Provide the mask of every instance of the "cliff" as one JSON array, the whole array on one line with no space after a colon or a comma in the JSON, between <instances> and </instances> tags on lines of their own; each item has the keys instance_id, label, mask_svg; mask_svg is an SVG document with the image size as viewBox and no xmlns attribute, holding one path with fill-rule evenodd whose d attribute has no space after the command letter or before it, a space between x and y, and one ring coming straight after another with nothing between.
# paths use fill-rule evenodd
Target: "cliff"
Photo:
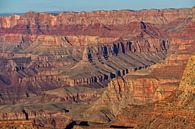
<instances>
[{"instance_id":1,"label":"cliff","mask_svg":"<svg viewBox=\"0 0 195 129\"><path fill-rule=\"evenodd\" d=\"M113 114L117 115L124 108L129 105L145 105L150 103L154 103L154 102L163 100L168 97L174 92L177 87L178 81L176 80L167 79L161 78L161 76L155 77L157 76L153 76L146 70L142 71L144 72L140 72L132 73L127 75L123 78L118 78L114 79L109 83L108 87L104 92L101 97L95 102L94 106L95 107L91 109L94 110L94 108L99 110L97 107L101 108L99 109L105 108L109 108Z\"/></svg>"},{"instance_id":2,"label":"cliff","mask_svg":"<svg viewBox=\"0 0 195 129\"><path fill-rule=\"evenodd\" d=\"M98 129L102 127L107 128L113 128L111 127L120 128L137 128L135 129L146 128L154 129L159 128L183 128L181 129L190 128L194 128L195 117L194 110L195 105L194 104L195 99L194 96L195 91L194 82L194 72L195 68L194 66L195 62L194 54L192 54L188 61L185 69L182 75L182 78L179 84L174 82L170 80L162 81L161 76L155 77L151 77L151 72L148 78L148 71L144 70L133 75L127 75L123 78L119 78L113 79L108 86L108 89L104 91L100 99L95 102L93 106L88 109L86 113L93 113L92 117L88 116L89 118L84 117L84 120L90 121L88 126L75 125L75 128L96 128ZM103 124L92 124L93 120ZM165 91L172 92L166 96ZM171 89L171 85L176 88ZM162 89L160 88L164 88L164 92ZM162 90L154 90L156 89L160 89Z\"/></svg>"},{"instance_id":3,"label":"cliff","mask_svg":"<svg viewBox=\"0 0 195 129\"><path fill-rule=\"evenodd\" d=\"M140 30L139 26L139 22L142 21L146 23L151 26L155 25L157 27L163 28L167 31L172 32L182 30L184 26L188 26L189 30L194 31L190 29L193 25L195 13L194 8L188 9L177 9L155 10L149 10L133 11L129 10L113 11L105 11L83 12L74 12L60 13L55 15L48 13L40 13L30 12L26 13L22 16L12 15L14 16L0 16L0 41L14 42L18 42L22 41L22 37L27 37L28 41L35 41L55 42L60 40L65 36L71 36L67 39L69 39L75 44L79 44L80 41L82 45L87 42L84 41L89 41L98 39L97 43L98 42L113 41L112 38L124 37L125 38L133 37L139 34ZM155 32L165 37L166 34L162 32L157 28L154 28ZM186 35L186 32L180 35ZM88 37L93 36L95 37Z\"/></svg>"},{"instance_id":4,"label":"cliff","mask_svg":"<svg viewBox=\"0 0 195 129\"><path fill-rule=\"evenodd\" d=\"M128 25L129 23L143 21L153 24L166 24L180 19L184 19L187 17L194 19L195 10L194 8L188 9L176 9L154 10L156 9L151 10L147 10L133 11L129 10L115 11L105 11L83 12L71 12L63 13L63 12L56 15L47 13L38 13L30 12L26 13L22 16L18 16L16 15L5 17L1 17L0 22L1 23L0 28L4 28L7 29L12 28L16 30L15 32L20 31L23 33L54 33L57 31L62 30L66 30L73 31L78 29L82 30L82 28L91 25L93 26L89 28L97 27L96 26L106 30L112 29L112 26L119 25ZM53 29L54 26L57 29Z\"/></svg>"},{"instance_id":5,"label":"cliff","mask_svg":"<svg viewBox=\"0 0 195 129\"><path fill-rule=\"evenodd\" d=\"M146 127L154 129L159 127L162 128L193 128L195 127L193 123L194 123L195 119L194 108L195 107L194 103L195 99L194 96L195 90L194 83L194 74L195 66L194 68L195 60L194 55L192 55L188 62L186 67L181 81L178 88L176 90L171 96L162 101L152 104L139 107L132 106L128 106L128 107L123 109L122 114L119 113L117 120L112 124L127 125L129 126L133 124L129 123L130 120L133 123L138 123L133 127L137 128ZM150 115L150 118L146 116ZM130 115L133 113L135 115ZM120 120L122 120L121 122L120 124Z\"/></svg>"},{"instance_id":6,"label":"cliff","mask_svg":"<svg viewBox=\"0 0 195 129\"><path fill-rule=\"evenodd\" d=\"M2 35L2 44L4 50L1 55L2 57L3 63L0 67L2 67L2 74L6 72L6 78L8 78L12 75L14 79L10 78L9 85L13 84L22 86L29 85L39 85L42 87L47 84L49 88L48 81L55 82L57 86L62 82L65 85L73 86L78 85L89 85L93 83L100 83L111 79L117 76L125 75L130 71L144 68L156 63L165 58L169 47L169 41L161 36L160 31L156 32L155 26L142 22L138 22L135 27L140 33L131 39L119 37L117 38L99 38L92 36L67 36L43 35L39 34L38 36L25 34L10 34L6 39L7 33ZM18 42L12 44L11 48L5 50L6 46L8 46L9 39L11 42ZM123 59L120 65L116 65L116 62L122 57ZM9 64L8 57L14 64L14 66ZM3 68L5 67L10 67L11 71ZM15 83L10 83L15 79ZM17 39L11 39L16 36Z\"/></svg>"},{"instance_id":7,"label":"cliff","mask_svg":"<svg viewBox=\"0 0 195 129\"><path fill-rule=\"evenodd\" d=\"M189 80L193 75L193 65L192 60L193 56L190 60L189 58L194 54L194 40L184 40L179 38L175 39L175 38L171 40L170 45L168 50L169 52L166 58L160 62L149 67L143 70L144 69L134 72L132 71L125 76L116 78L111 80L107 88L103 93L101 97L94 103L90 109L86 111L86 114L93 112L96 117L93 116L89 118L84 118L90 121L108 122L113 120L115 116L119 115L119 118L116 120L114 124L120 126L127 125L127 127L133 127L137 125L137 120L141 119L140 117L144 117L143 121L145 121L147 116L152 112L159 112L164 109L167 110L160 104L161 109L155 107L154 105L162 102L164 104L173 102L173 98L177 100L175 105L179 106L179 103L183 103L188 104L190 100L189 99L185 100L178 100L177 98L189 96L191 99L192 93L184 93L180 96L174 96L176 91L177 94L179 88L183 82L180 80L187 80L184 82L193 82ZM141 116L135 120L134 119L134 115L129 114L142 114L145 110L148 114L144 113L145 116ZM190 73L183 72L187 70L192 72ZM120 112L124 112L124 114L120 115ZM186 101L184 102L179 102L180 101ZM140 110L143 108L143 111ZM146 127L146 125L143 126Z\"/></svg>"}]
</instances>

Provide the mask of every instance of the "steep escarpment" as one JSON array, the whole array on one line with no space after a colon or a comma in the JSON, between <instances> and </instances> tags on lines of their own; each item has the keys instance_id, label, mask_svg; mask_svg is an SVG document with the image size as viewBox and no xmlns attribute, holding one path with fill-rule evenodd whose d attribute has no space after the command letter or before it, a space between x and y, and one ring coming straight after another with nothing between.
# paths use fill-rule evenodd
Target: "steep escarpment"
<instances>
[{"instance_id":1,"label":"steep escarpment","mask_svg":"<svg viewBox=\"0 0 195 129\"><path fill-rule=\"evenodd\" d=\"M23 16L19 16L15 15L7 17L1 17L1 32L15 33L44 34L42 33L49 34L47 33L60 34L64 34L68 32L74 32L74 30L78 30L78 34L80 32L96 33L97 31L104 32L108 32L113 33L116 28L120 26L125 26L133 22L142 21L148 22L154 24L166 24L175 21L179 19L183 19L187 17L194 19L194 8L190 9L182 9L176 10L178 9L155 10L149 10L133 11L129 10L117 11L102 11L86 12L82 12L78 13L74 12L60 13L56 15L47 13L40 13L28 12ZM94 32L93 29L98 29ZM88 27L90 29L84 29Z\"/></svg>"},{"instance_id":2,"label":"steep escarpment","mask_svg":"<svg viewBox=\"0 0 195 129\"><path fill-rule=\"evenodd\" d=\"M193 107L194 101L195 101L194 97L195 91L195 77L194 79L195 73L195 55L193 55L189 60L183 75L179 88L180 91L182 91L182 93L178 98L179 102L175 104L178 104L179 106L183 106L190 108L188 107Z\"/></svg>"},{"instance_id":3,"label":"steep escarpment","mask_svg":"<svg viewBox=\"0 0 195 129\"><path fill-rule=\"evenodd\" d=\"M118 78L114 79L109 83L108 87L104 92L101 97L95 103L91 110L103 110L107 108L115 115L116 115L125 107L129 105L145 105L149 103L154 103L154 102L163 100L168 97L174 92L177 87L178 83L178 80L174 79L165 78L161 78L161 76L156 76L150 75L151 73L147 70L145 70L141 72L132 73L127 75L123 78Z\"/></svg>"},{"instance_id":4,"label":"steep escarpment","mask_svg":"<svg viewBox=\"0 0 195 129\"><path fill-rule=\"evenodd\" d=\"M80 93L79 91L67 93L67 92L63 95L59 96L45 91L62 87L77 86L84 86L96 88L105 87L110 80L118 76L123 76L129 73L129 72L139 70L150 66L157 63L166 58L169 47L169 42L154 25L141 21L132 23L132 28L134 28L136 33L129 33L128 36L115 36L117 37L109 36L105 37L85 35L60 35L50 34L48 35L33 31L32 35L28 33L6 32L2 32L1 45L2 43L1 51L2 49L1 57L2 63L0 64L1 70L0 74L1 76L0 82L2 89L1 104L26 103L32 102L33 98L37 100L36 102L48 102L51 100L57 102L90 102L98 97L101 94L94 89L94 92L86 92ZM15 92L20 90L20 93Z\"/></svg>"},{"instance_id":5,"label":"steep escarpment","mask_svg":"<svg viewBox=\"0 0 195 129\"><path fill-rule=\"evenodd\" d=\"M26 128L30 129L47 128L57 128L61 129L65 127L71 122L71 118L67 116L67 112L68 114L69 112L69 111L63 104L59 105L61 104L56 105L54 104L43 105L40 104L36 105L28 105L24 106L22 105L18 105L6 107L1 106L0 119L1 119L0 126L2 128L15 128L19 129ZM66 115L66 117L64 117L65 115Z\"/></svg>"},{"instance_id":6,"label":"steep escarpment","mask_svg":"<svg viewBox=\"0 0 195 129\"><path fill-rule=\"evenodd\" d=\"M67 85L71 86L80 85L89 85L93 83L101 83L105 81L109 80L115 77L127 74L129 71L136 70L147 67L158 62L166 57L167 52L169 45L169 41L165 38L155 32L155 27L143 22L139 22L139 27L134 27L140 30L139 34L135 37L131 39L121 37L116 40L109 42L91 43L90 40L82 41L86 45L79 45L69 39L69 37L53 38L48 38L52 40L47 43L47 39L39 40L31 40L31 35L23 35L21 40L23 40L17 44L13 44L13 48L6 50L3 46L4 50L1 55L3 60L5 60L1 67L10 66L12 71L3 69L2 73L15 73L13 74L9 74L15 76L16 83L11 83L10 85L14 84L23 86L28 85L38 86L44 87L44 85L48 85L54 83L54 87L61 85ZM15 62L15 66L8 64L11 60L14 64ZM6 47L6 39L2 44ZM116 64L120 60L122 64Z\"/></svg>"},{"instance_id":7,"label":"steep escarpment","mask_svg":"<svg viewBox=\"0 0 195 129\"><path fill-rule=\"evenodd\" d=\"M56 15L48 13L40 13L30 12L26 13L22 16L12 15L14 16L6 16L0 17L0 41L8 42L17 42L22 41L22 37L28 37L28 40L32 41L36 40L48 42L55 41L62 38L65 36L70 36L69 39L73 41L73 43L78 44L79 42L88 40L92 39L96 40L98 38L97 42L106 41L111 41L112 38L117 38L121 36L125 38L134 37L140 33L139 22L142 21L149 24L151 26L159 26L168 31L174 32L174 30L182 30L183 26L189 25L189 27L193 25L189 22L194 21L194 8L190 9L177 9L155 10L149 10L133 11L129 10L115 11L103 11L85 12L75 13L77 12L60 13ZM152 30L162 36L166 37L164 32L160 32L159 27ZM81 36L84 35L81 39L76 36ZM87 37L84 36L94 36L96 37ZM75 43L76 39L81 41L78 41ZM178 27L173 28L175 25ZM164 25L168 25L165 28Z\"/></svg>"},{"instance_id":8,"label":"steep escarpment","mask_svg":"<svg viewBox=\"0 0 195 129\"><path fill-rule=\"evenodd\" d=\"M184 105L190 102L191 103L192 94L187 92L177 96L181 93L178 90L182 82L182 78L186 78L188 80L185 82L192 82L185 76L184 68L193 70L193 63L188 63L189 58L193 55L194 51L194 40L184 39L178 37L171 40L169 45L169 53L165 60L160 62L145 69L135 72L131 72L125 76L116 78L112 80L109 84L107 88L102 95L86 113L86 114L92 112L97 115L88 118L84 118L90 121L108 122L114 120L114 115L118 115L118 119L112 124L118 127L136 127L139 123L139 119L145 121L151 113L154 113L154 119L158 116L159 112L158 111L164 110L166 106L173 102L173 98L182 98L185 103ZM158 120L167 119L171 117L174 117L172 122L177 119L181 119L177 115L181 114L183 119L188 115L189 111L184 111L180 112L178 111L170 114L161 119L159 115ZM161 102L166 105L164 107L160 104L162 108L157 108L154 106L150 106ZM178 102L179 103L183 103L178 99L177 100L175 105L179 106ZM193 116L187 118L192 124L191 118L193 121ZM143 111L144 116L141 115L140 117L136 118L137 114L142 114ZM187 95L190 99L185 100ZM154 125L154 128L157 128L157 125ZM122 110L123 114L119 115ZM188 64L192 64L190 68ZM142 126L142 127L146 127L146 124ZM191 75L193 72L190 74L187 75ZM192 76L188 76L191 78ZM182 127L185 125L181 125Z\"/></svg>"},{"instance_id":9,"label":"steep escarpment","mask_svg":"<svg viewBox=\"0 0 195 129\"><path fill-rule=\"evenodd\" d=\"M166 99L164 102L160 102L156 104L154 104L153 111L154 115L149 120L137 118L142 121L138 127L136 128L140 128L142 126L146 126L149 128L156 128L158 127L163 128L167 128L167 124L169 128L193 128L195 127L194 123L195 119L194 108L194 102L195 100L194 95L195 91L194 86L193 80L194 82L194 69L195 71L194 63L194 59L195 61L194 54L189 60L185 70L180 84L179 87L176 92L171 97ZM169 119L169 121L166 120ZM146 110L147 112L147 107Z\"/></svg>"},{"instance_id":10,"label":"steep escarpment","mask_svg":"<svg viewBox=\"0 0 195 129\"><path fill-rule=\"evenodd\" d=\"M182 128L182 129L195 127L194 122L195 122L194 105L195 98L194 97L194 69L195 71L194 62L195 58L194 53L189 60L185 69L180 84L176 83L171 80L162 81L161 76L155 77L149 77L148 72L144 71L137 73L133 75L127 75L122 79L118 78L111 81L108 87L108 90L105 91L102 96L86 113L93 111L96 117L93 116L89 118L82 118L85 120L87 119L89 124L88 126L76 125L75 128L102 128L100 127L109 128L115 127L122 128L138 128L136 129L145 128L149 128L153 129L160 128ZM103 124L93 124L89 122L94 121L102 123ZM171 89L171 86L176 88Z\"/></svg>"}]
</instances>

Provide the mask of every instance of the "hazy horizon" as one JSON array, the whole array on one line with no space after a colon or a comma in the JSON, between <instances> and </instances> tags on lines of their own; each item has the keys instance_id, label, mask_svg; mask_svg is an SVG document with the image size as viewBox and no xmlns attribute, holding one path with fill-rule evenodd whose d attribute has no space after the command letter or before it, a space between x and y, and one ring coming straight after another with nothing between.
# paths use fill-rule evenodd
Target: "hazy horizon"
<instances>
[{"instance_id":1,"label":"hazy horizon","mask_svg":"<svg viewBox=\"0 0 195 129\"><path fill-rule=\"evenodd\" d=\"M194 6L195 6L195 1L193 0L171 0L173 1L167 0L158 0L160 1L152 0L139 0L135 1L125 0L121 1L117 0L108 0L105 4L105 0L78 0L74 2L73 1L63 0L59 0L59 2L57 2L53 0L32 0L28 1L24 0L7 0L5 1L1 1L0 4L0 13L23 13L31 11L40 12L63 12L61 11L68 12L74 11L76 12L85 11L106 10L126 10L124 9L131 10L154 9L176 8L190 8Z\"/></svg>"}]
</instances>

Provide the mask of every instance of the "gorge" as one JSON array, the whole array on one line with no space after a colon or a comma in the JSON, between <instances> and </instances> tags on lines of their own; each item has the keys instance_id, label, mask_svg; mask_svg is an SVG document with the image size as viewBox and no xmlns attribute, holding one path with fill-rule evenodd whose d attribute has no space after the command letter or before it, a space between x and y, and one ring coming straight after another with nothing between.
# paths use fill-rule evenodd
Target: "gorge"
<instances>
[{"instance_id":1,"label":"gorge","mask_svg":"<svg viewBox=\"0 0 195 129\"><path fill-rule=\"evenodd\" d=\"M28 12L22 15L0 16L0 127L4 129L13 127L19 129L47 129L51 128L62 129L75 129L130 128L181 128L195 128L194 82L195 24L195 7L191 8L157 10L157 9L134 11L130 10L81 12L42 13L34 12Z\"/></svg>"}]
</instances>

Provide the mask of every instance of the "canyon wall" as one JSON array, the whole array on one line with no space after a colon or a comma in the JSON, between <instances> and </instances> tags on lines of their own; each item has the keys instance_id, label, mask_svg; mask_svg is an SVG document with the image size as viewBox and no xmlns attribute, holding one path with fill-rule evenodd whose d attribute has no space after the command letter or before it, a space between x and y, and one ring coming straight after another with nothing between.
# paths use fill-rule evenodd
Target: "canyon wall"
<instances>
[{"instance_id":1,"label":"canyon wall","mask_svg":"<svg viewBox=\"0 0 195 129\"><path fill-rule=\"evenodd\" d=\"M195 127L194 123L195 119L194 108L194 102L195 100L194 95L195 91L194 82L194 73L195 67L193 66L195 62L194 54L192 54L192 55L189 59L183 74L183 76L178 88L177 89L171 96L163 101L160 101L151 105L139 107L130 106L123 110L123 116L121 113L113 124L133 125L129 122L131 121L132 123L136 123L135 128L146 127L154 129L159 127L164 128L193 128ZM125 114L129 114L129 115L125 115ZM136 114L140 114L138 115L134 115ZM146 116L150 115L150 117ZM119 122L121 119L121 123Z\"/></svg>"},{"instance_id":2,"label":"canyon wall","mask_svg":"<svg viewBox=\"0 0 195 129\"><path fill-rule=\"evenodd\" d=\"M115 11L105 11L83 12L67 12L56 14L42 13L38 13L30 12L26 13L22 16L14 15L13 16L1 17L0 22L1 23L0 27L3 28L7 29L11 28L15 28L16 31L12 31L15 32L20 31L23 33L46 33L50 31L50 33L55 33L55 31L63 30L66 26L68 27L64 30L68 30L73 31L72 26L77 26L77 27L79 31L79 27L81 27L81 31L83 26L93 25L100 26L105 29L109 30L109 26L107 27L105 26L110 25L128 25L129 23L143 21L153 24L165 24L181 19L188 17L190 17L194 19L194 8L190 9L179 9L151 10L147 10L133 11L129 10ZM55 30L51 29L53 27L57 28ZM9 30L6 31L9 32Z\"/></svg>"},{"instance_id":3,"label":"canyon wall","mask_svg":"<svg viewBox=\"0 0 195 129\"><path fill-rule=\"evenodd\" d=\"M69 37L64 36L59 39L59 36L53 38L48 42L50 35L47 39L43 35L43 40L32 39L32 35L23 35L19 38L21 41L11 49L6 51L1 54L3 59L5 60L1 67L10 67L11 71L5 69L1 72L14 73L14 74L5 75L7 76L3 78L7 78L11 75L15 75L15 79L18 82L13 84L22 86L29 85L38 85L42 87L47 84L49 88L50 84L49 83L55 83L55 86L59 85L63 86L88 85L95 83L101 83L105 81L109 80L117 76L122 76L126 74L130 71L144 68L156 63L162 59L164 59L167 53L169 46L169 41L165 38L161 37L160 32L156 34L155 27L143 22L138 22L139 26L134 26L139 30L139 34L135 37L131 39L124 39L120 36L116 41L114 37L111 39L115 41L108 40L110 41L105 40L105 42L100 42L95 39L92 39L96 42L91 42L88 40L82 40L83 45L77 43L77 41L74 42L69 39ZM115 65L122 56L121 65ZM6 38L3 42L3 46L6 46L7 40ZM10 65L10 64L7 58L12 61L14 65ZM3 34L3 38L5 38L6 34ZM59 68L63 69L65 70L56 70ZM12 82L11 80L8 79L8 81ZM15 38L14 41L18 41ZM65 66L68 68L63 68Z\"/></svg>"},{"instance_id":4,"label":"canyon wall","mask_svg":"<svg viewBox=\"0 0 195 129\"><path fill-rule=\"evenodd\" d=\"M190 9L177 9L155 10L147 10L133 11L129 10L115 11L105 11L83 12L66 12L57 14L43 13L28 12L21 16L16 15L10 16L0 16L0 41L5 42L11 42L32 41L50 43L58 43L69 42L78 45L78 44L99 43L112 42L119 37L130 38L134 37L140 33L139 22L142 21L148 24L148 26L153 28L153 32L157 33L163 37L167 34L159 30L158 26L159 26L172 32L171 26L177 26L181 29L184 24L188 25L190 21L194 22L194 8ZM166 27L162 26L166 25Z\"/></svg>"}]
</instances>

